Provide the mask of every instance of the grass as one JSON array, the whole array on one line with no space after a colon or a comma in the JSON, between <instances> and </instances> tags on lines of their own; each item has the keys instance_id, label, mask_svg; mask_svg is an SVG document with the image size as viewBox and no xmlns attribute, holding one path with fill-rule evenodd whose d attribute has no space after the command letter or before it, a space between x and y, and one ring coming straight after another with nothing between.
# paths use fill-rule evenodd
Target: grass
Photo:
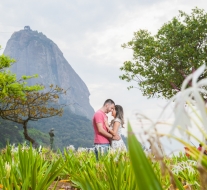
<instances>
[{"instance_id":1,"label":"grass","mask_svg":"<svg viewBox=\"0 0 207 190\"><path fill-rule=\"evenodd\" d=\"M181 153L177 156L169 157L163 157L163 159L159 161L146 156L140 144L134 136L132 131L130 132L130 124L128 129L132 136L129 140L129 152L122 152L118 154L118 158L116 152L112 152L107 155L102 155L99 162L96 161L95 156L93 152L82 151L82 152L64 150L64 153L52 153L49 149L45 149L41 152L33 148L22 145L16 147L9 145L1 151L0 158L0 186L7 190L14 189L47 189L55 181L69 181L78 189L83 189L87 190L98 189L102 190L109 189L120 190L124 189L129 190L149 189L150 190L167 189L172 188L173 185L180 189L184 189L183 186L187 185L191 187L191 189L201 189L201 174L199 170L196 166L196 158L201 153L195 154L190 160L185 154ZM203 161L206 161L207 159L204 157ZM163 174L163 168L165 171Z\"/></svg>"}]
</instances>

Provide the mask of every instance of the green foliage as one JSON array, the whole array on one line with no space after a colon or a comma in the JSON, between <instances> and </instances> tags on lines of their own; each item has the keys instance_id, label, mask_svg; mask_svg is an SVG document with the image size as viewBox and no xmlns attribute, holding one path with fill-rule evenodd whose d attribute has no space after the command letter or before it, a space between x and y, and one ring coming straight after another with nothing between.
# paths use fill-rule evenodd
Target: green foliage
<instances>
[{"instance_id":1,"label":"green foliage","mask_svg":"<svg viewBox=\"0 0 207 190\"><path fill-rule=\"evenodd\" d=\"M190 16L181 10L179 16L164 24L158 31L156 35L151 35L147 30L140 30L134 33L134 38L129 42L123 45L124 48L128 48L133 50L133 61L126 61L120 69L125 73L120 78L128 82L135 81L144 95L148 97L158 96L159 97L170 98L179 91L180 91L182 82L187 76L204 63L207 63L207 46L206 42L207 32L207 14L202 9L194 8ZM207 77L207 72L200 76L199 80ZM131 88L135 87L137 85L133 85L128 87ZM191 81L190 83L187 85L191 85Z\"/></svg>"},{"instance_id":2,"label":"green foliage","mask_svg":"<svg viewBox=\"0 0 207 190\"><path fill-rule=\"evenodd\" d=\"M107 155L102 155L98 163L97 163L93 152L89 153L85 152L81 152L73 153L65 151L64 153L64 157L63 161L65 165L64 174L70 174L70 180L74 183L80 188L84 190L95 189L106 190L104 189L124 190L131 189L136 190L137 186L135 182L135 177L133 173L127 153L124 152L120 153L116 152L112 152Z\"/></svg>"},{"instance_id":3,"label":"green foliage","mask_svg":"<svg viewBox=\"0 0 207 190\"><path fill-rule=\"evenodd\" d=\"M131 128L130 123L128 123L128 130L129 136L128 140L129 148L129 152L131 160L133 170L136 177L136 181L139 188L139 189L158 190L162 190L162 187L157 177L145 154L144 153L140 143L137 140Z\"/></svg>"},{"instance_id":4,"label":"green foliage","mask_svg":"<svg viewBox=\"0 0 207 190\"><path fill-rule=\"evenodd\" d=\"M2 148L6 146L7 142L8 142L11 144L17 144L22 143L26 140L24 138L22 126L13 122L5 120L4 120L0 118L0 132L1 130L0 137L0 148ZM49 146L49 135L38 130L34 128L30 128L29 127L28 132L32 138L34 138L39 145L46 146L46 147Z\"/></svg>"},{"instance_id":5,"label":"green foliage","mask_svg":"<svg viewBox=\"0 0 207 190\"><path fill-rule=\"evenodd\" d=\"M25 189L33 189L38 190L47 189L55 179L59 175L62 170L63 166L60 166L60 159L54 159L52 163L48 160L45 160L44 157L31 147L20 146L14 150L14 147L8 146L0 156L0 184L2 184L5 189L11 190L16 189L16 190Z\"/></svg>"},{"instance_id":6,"label":"green foliage","mask_svg":"<svg viewBox=\"0 0 207 190\"><path fill-rule=\"evenodd\" d=\"M26 80L33 77L35 77L38 75L32 76L24 76L22 79L18 80L17 81L16 75L11 73L8 69L15 61L15 60L8 57L9 56L1 55L0 58L0 98L2 102L3 100L3 98L9 96L20 97L24 98L26 90L27 91L34 91L42 89L43 87L39 85L31 86L27 86Z\"/></svg>"},{"instance_id":7,"label":"green foliage","mask_svg":"<svg viewBox=\"0 0 207 190\"><path fill-rule=\"evenodd\" d=\"M192 179L192 170L188 167L178 168L185 163L187 167L191 161L181 154L170 158L166 157L158 162L146 156L145 155L139 143L132 132L129 126L129 132L131 136L129 140L129 152L117 152L111 151L107 154L101 155L100 160L97 162L95 158L95 154L86 150L78 151L64 150L63 154L58 153L54 153L49 150L44 148L40 151L32 148L32 146L19 145L18 147L7 145L8 146L0 151L0 189L3 184L3 189L48 189L54 180L66 180L71 182L76 189L89 190L98 189L103 190L107 189L128 190L151 189L153 190L162 189L172 189L172 184L176 185L179 190L184 190L182 183L188 183L191 189L200 189L200 182L199 175L195 175ZM161 172L162 168L160 162L164 162L169 169L174 173L170 174ZM193 152L192 148L192 157L197 160L200 155L198 151ZM206 170L206 164L207 156L203 157L203 165ZM198 172L201 168L194 167L194 170ZM177 172L173 172L175 167L177 167ZM202 175L206 172L204 169Z\"/></svg>"},{"instance_id":8,"label":"green foliage","mask_svg":"<svg viewBox=\"0 0 207 190\"><path fill-rule=\"evenodd\" d=\"M63 105L59 105L56 100L60 97L58 95L63 93L64 90L56 86L57 87L52 87L46 92L42 91L38 91L26 92L25 97L25 99L22 99L14 97L8 97L4 98L4 103L3 101L0 105L1 109L1 114L0 116L4 119L10 120L22 124L31 120L34 121L39 119L60 115L61 117Z\"/></svg>"}]
</instances>

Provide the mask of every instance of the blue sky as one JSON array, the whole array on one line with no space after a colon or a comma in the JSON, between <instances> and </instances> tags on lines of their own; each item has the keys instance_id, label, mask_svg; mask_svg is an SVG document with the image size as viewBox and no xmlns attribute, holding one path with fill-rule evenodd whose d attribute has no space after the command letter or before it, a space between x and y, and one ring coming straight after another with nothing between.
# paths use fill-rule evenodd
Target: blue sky
<instances>
[{"instance_id":1,"label":"blue sky","mask_svg":"<svg viewBox=\"0 0 207 190\"><path fill-rule=\"evenodd\" d=\"M146 29L153 33L166 22L178 15L178 10L182 10L189 13L192 8L198 7L207 10L207 0L201 0L196 1L192 0L99 0L28 0L20 0L18 1L10 0L0 2L0 10L1 14L0 25L0 45L4 48L8 39L9 39L13 32L22 29L25 25L29 25L32 30L36 30L43 33L57 44L64 56L70 64L87 85L91 94L90 97L90 103L95 110L99 109L107 98L112 98L118 104L122 105L125 111L125 118L130 120L137 131L139 127L134 113L142 113L155 120L156 119L166 103L166 100L158 99L148 99L142 96L141 92L137 89L127 90L128 83L119 79L119 75L123 74L119 69L122 65L124 61L132 59L132 51L122 49L120 45L132 39L134 32L140 29ZM173 115L167 114L166 121Z\"/></svg>"}]
</instances>

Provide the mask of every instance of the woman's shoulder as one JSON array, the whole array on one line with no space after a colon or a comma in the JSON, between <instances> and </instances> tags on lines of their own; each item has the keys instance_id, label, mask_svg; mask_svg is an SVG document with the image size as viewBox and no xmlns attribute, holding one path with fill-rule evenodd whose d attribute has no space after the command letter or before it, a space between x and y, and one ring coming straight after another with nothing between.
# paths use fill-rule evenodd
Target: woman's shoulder
<instances>
[{"instance_id":1,"label":"woman's shoulder","mask_svg":"<svg viewBox=\"0 0 207 190\"><path fill-rule=\"evenodd\" d=\"M121 120L119 118L115 118L114 121L114 122L118 121L117 122L121 123Z\"/></svg>"}]
</instances>

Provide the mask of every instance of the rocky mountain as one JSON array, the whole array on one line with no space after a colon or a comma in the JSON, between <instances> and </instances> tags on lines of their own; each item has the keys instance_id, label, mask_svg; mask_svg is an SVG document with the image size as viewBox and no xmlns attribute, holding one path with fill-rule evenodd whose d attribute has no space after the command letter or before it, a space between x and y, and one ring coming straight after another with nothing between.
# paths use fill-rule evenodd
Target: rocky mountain
<instances>
[{"instance_id":1,"label":"rocky mountain","mask_svg":"<svg viewBox=\"0 0 207 190\"><path fill-rule=\"evenodd\" d=\"M61 103L67 104L70 110L74 113L85 117L91 120L94 111L89 102L89 97L90 93L87 87L83 81L74 70L67 61L64 57L61 51L55 43L44 35L43 33L31 30L29 26L25 26L24 29L13 33L7 44L5 49L4 54L9 56L15 59L16 63L12 66L11 71L16 74L19 79L23 75L29 75L38 74L39 77L28 81L29 86L37 83L42 84L47 88L50 84L57 85L64 89L69 89L66 96L61 96Z\"/></svg>"}]
</instances>

